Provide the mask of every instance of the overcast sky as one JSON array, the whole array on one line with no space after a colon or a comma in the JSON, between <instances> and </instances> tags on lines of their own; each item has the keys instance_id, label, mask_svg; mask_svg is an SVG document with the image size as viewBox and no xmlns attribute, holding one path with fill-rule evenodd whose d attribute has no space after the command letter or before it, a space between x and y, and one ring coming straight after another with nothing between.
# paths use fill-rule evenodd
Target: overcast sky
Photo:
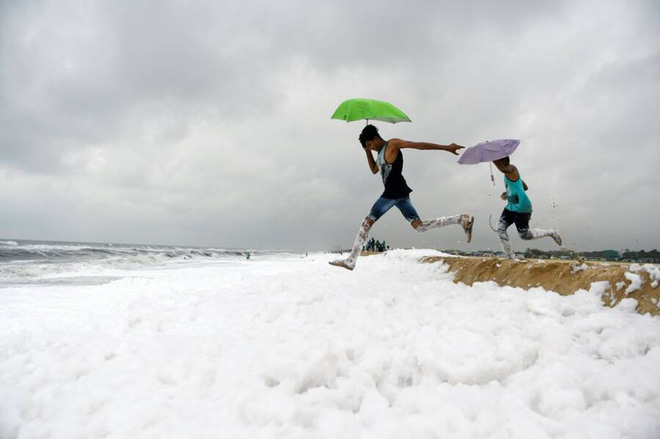
<instances>
[{"instance_id":1,"label":"overcast sky","mask_svg":"<svg viewBox=\"0 0 660 439\"><path fill-rule=\"evenodd\" d=\"M383 137L469 146L488 139L519 138L523 141L512 159L528 185L534 208L532 227L558 227L568 247L578 249L660 249L660 1L596 0L533 2L527 0L437 1L140 1L7 0L0 2L0 238L192 245L270 249L320 250L351 246L359 225L383 190L380 176L371 174L357 138L365 122L346 123L329 118L344 98L365 97L390 101L406 112L414 122L397 124L377 123ZM412 200L423 219L465 212L476 214L475 239L467 246L458 225L419 235L394 208L373 227L371 235L396 247L499 248L497 238L488 227L489 214L495 223L505 205L498 197L503 190L502 175L496 172L497 187L490 182L489 165L458 166L457 157L442 151L405 150L404 175L413 189ZM551 239L529 243L529 247L554 248ZM516 249L527 248L511 227L510 232Z\"/></svg>"}]
</instances>

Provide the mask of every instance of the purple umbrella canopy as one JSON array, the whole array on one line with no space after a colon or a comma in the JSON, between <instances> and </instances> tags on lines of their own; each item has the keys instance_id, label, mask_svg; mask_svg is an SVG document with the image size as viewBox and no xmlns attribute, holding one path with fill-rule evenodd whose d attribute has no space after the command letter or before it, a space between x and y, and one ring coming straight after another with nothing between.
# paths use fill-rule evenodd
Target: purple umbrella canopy
<instances>
[{"instance_id":1,"label":"purple umbrella canopy","mask_svg":"<svg viewBox=\"0 0 660 439\"><path fill-rule=\"evenodd\" d=\"M514 152L520 143L520 140L514 139L500 139L480 143L471 147L467 148L458 161L459 164L476 164L484 162L489 162L509 156Z\"/></svg>"}]
</instances>

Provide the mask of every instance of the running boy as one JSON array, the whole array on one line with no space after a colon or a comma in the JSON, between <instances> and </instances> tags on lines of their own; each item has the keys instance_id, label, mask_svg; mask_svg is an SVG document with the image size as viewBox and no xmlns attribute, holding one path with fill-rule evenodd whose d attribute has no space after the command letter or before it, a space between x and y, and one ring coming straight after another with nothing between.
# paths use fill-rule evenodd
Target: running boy
<instances>
[{"instance_id":1,"label":"running boy","mask_svg":"<svg viewBox=\"0 0 660 439\"><path fill-rule=\"evenodd\" d=\"M502 212L499 222L497 230L503 250L509 259L516 259L515 255L506 230L511 224L515 223L518 233L523 240L530 240L550 236L560 247L562 243L561 237L556 229L543 230L537 228L529 230L529 223L532 213L532 205L530 200L526 193L528 187L520 175L518 170L515 166L510 164L510 160L508 156L501 159L493 161L496 166L504 175L504 179L506 191L501 194L501 198L509 202Z\"/></svg>"},{"instance_id":2,"label":"running boy","mask_svg":"<svg viewBox=\"0 0 660 439\"><path fill-rule=\"evenodd\" d=\"M452 224L460 224L463 228L469 244L471 240L474 218L467 214L436 218L422 222L411 202L409 195L411 191L402 175L403 159L402 149L409 148L424 150L443 150L458 155L456 151L464 147L456 144L444 145L422 142L412 142L399 139L391 139L386 141L381 138L376 127L372 125L366 125L358 138L366 154L369 168L374 174L380 171L385 189L383 193L373 206L370 212L363 221L356 238L348 259L331 261L329 264L353 270L371 228L376 221L391 208L395 206L400 210L403 215L418 232L423 232ZM374 158L372 151L377 151L377 162Z\"/></svg>"}]
</instances>

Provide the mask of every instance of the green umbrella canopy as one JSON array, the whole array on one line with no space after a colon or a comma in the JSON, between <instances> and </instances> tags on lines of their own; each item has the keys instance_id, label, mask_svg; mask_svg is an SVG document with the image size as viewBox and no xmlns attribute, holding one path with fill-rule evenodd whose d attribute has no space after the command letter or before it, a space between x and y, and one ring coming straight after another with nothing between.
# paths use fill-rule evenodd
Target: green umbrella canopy
<instances>
[{"instance_id":1,"label":"green umbrella canopy","mask_svg":"<svg viewBox=\"0 0 660 439\"><path fill-rule=\"evenodd\" d=\"M387 102L370 99L363 99L358 98L354 99L349 99L341 103L330 119L336 119L343 120L347 122L366 119L367 120L377 120L391 123L404 122L411 122L407 115L393 105Z\"/></svg>"}]
</instances>

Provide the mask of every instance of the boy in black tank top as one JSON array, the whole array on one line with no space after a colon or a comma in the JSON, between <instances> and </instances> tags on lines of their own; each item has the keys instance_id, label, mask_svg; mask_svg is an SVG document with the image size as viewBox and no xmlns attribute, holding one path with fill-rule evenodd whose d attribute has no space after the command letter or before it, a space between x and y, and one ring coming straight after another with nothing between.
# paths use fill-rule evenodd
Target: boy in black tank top
<instances>
[{"instance_id":1,"label":"boy in black tank top","mask_svg":"<svg viewBox=\"0 0 660 439\"><path fill-rule=\"evenodd\" d=\"M409 195L412 190L408 186L402 174L403 156L401 149L410 148L424 150L443 150L458 155L456 151L464 147L456 144L444 145L422 142L411 142L398 139L391 139L386 142L380 136L376 127L368 124L363 130L359 138L361 144L366 153L369 168L374 174L380 171L385 189L382 195L375 203L360 227L351 252L347 259L331 261L330 264L352 270L373 225L382 215L395 206L399 209L404 216L418 232L424 232L428 230L452 224L460 224L463 228L469 244L471 240L474 218L468 214L464 214L437 218L422 222L410 199ZM373 156L372 151L377 151L377 162Z\"/></svg>"}]
</instances>

